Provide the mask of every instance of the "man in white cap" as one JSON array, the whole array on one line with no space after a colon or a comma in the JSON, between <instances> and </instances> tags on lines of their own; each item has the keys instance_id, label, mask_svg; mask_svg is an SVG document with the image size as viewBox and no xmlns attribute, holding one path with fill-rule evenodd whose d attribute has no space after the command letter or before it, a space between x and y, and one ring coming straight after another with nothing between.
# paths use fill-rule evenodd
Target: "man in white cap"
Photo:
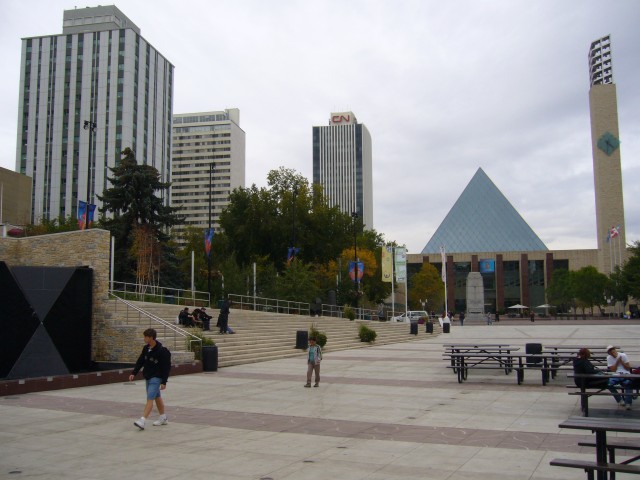
<instances>
[{"instance_id":1,"label":"man in white cap","mask_svg":"<svg viewBox=\"0 0 640 480\"><path fill-rule=\"evenodd\" d=\"M613 393L616 401L621 407L625 407L627 410L631 410L632 396L632 380L622 377L614 377L609 379L608 389ZM618 352L615 346L609 345L607 348L607 366L609 371L619 373L623 375L631 373L631 367L626 354L622 352ZM624 389L624 401L620 394L617 387Z\"/></svg>"}]
</instances>

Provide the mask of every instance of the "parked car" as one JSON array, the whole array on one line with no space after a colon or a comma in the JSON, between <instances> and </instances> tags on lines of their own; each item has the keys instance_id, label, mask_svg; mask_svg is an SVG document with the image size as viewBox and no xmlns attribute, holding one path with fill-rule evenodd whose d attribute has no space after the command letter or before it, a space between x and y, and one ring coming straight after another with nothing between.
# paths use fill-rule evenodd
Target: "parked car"
<instances>
[{"instance_id":1,"label":"parked car","mask_svg":"<svg viewBox=\"0 0 640 480\"><path fill-rule=\"evenodd\" d=\"M424 317L425 318L430 317L426 311L408 311L400 315L391 318L391 322L410 323L418 323L419 319Z\"/></svg>"}]
</instances>

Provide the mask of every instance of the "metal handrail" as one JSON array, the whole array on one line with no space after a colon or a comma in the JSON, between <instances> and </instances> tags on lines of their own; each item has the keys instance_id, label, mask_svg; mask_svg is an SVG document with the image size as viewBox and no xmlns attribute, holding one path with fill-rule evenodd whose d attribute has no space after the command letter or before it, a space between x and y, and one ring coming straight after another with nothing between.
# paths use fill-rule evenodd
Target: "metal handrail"
<instances>
[{"instance_id":1,"label":"metal handrail","mask_svg":"<svg viewBox=\"0 0 640 480\"><path fill-rule=\"evenodd\" d=\"M210 307L210 296L209 292L182 289L170 287L163 287L152 285L148 285L114 281L111 285L111 293L121 298L139 301L146 301L155 303L183 305L204 306Z\"/></svg>"},{"instance_id":2,"label":"metal handrail","mask_svg":"<svg viewBox=\"0 0 640 480\"><path fill-rule=\"evenodd\" d=\"M130 310L133 310L137 312L138 322L144 317L148 317L150 326L162 326L163 335L160 336L165 340L171 338L167 334L167 330L173 333L173 342L172 349L177 350L177 337L181 337L185 343L188 337L192 337L188 340L189 351L194 352L194 343L200 343L200 351L202 346L202 340L194 334L151 313L135 305L128 301L123 299L112 293L108 295L115 300L114 307L114 311L117 311L117 307L120 301L126 306L126 320L128 324Z\"/></svg>"},{"instance_id":3,"label":"metal handrail","mask_svg":"<svg viewBox=\"0 0 640 480\"><path fill-rule=\"evenodd\" d=\"M256 311L273 312L286 314L307 315L317 314L317 305L304 302L250 296L246 295L229 294L228 297L234 308L247 309ZM320 315L344 318L344 307L334 305L320 304ZM377 310L360 308L354 309L356 313L356 319L378 320L378 315Z\"/></svg>"}]
</instances>

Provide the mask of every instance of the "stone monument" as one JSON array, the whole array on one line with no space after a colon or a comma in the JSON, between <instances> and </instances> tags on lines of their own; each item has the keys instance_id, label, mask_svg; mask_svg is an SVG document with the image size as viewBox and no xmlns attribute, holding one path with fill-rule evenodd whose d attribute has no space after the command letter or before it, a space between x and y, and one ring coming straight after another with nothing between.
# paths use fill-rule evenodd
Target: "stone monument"
<instances>
[{"instance_id":1,"label":"stone monument","mask_svg":"<svg viewBox=\"0 0 640 480\"><path fill-rule=\"evenodd\" d=\"M467 313L466 320L478 320L483 321L484 311L484 288L482 276L479 272L469 272L467 279L466 293L467 305Z\"/></svg>"}]
</instances>

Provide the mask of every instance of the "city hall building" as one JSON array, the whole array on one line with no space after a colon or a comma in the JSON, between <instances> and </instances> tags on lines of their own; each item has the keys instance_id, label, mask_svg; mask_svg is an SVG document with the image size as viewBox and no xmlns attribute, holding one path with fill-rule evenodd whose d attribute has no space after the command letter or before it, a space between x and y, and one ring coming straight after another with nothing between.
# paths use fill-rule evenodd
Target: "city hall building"
<instances>
[{"instance_id":1,"label":"city hall building","mask_svg":"<svg viewBox=\"0 0 640 480\"><path fill-rule=\"evenodd\" d=\"M616 88L613 78L610 35L592 42L588 55L588 64L590 84L589 97L597 232L597 249L577 250L549 250L482 169L478 170L420 254L407 255L409 281L412 274L418 272L424 263L430 263L440 271L446 268L447 288L447 304L452 312L466 311L466 283L469 272L478 272L483 276L485 311L503 311L516 304L534 307L547 303L544 293L556 269L577 270L586 266L595 266L600 272L608 275L626 260L626 246ZM442 261L441 246L445 249L445 262ZM441 306L427 307L438 311Z\"/></svg>"}]
</instances>

